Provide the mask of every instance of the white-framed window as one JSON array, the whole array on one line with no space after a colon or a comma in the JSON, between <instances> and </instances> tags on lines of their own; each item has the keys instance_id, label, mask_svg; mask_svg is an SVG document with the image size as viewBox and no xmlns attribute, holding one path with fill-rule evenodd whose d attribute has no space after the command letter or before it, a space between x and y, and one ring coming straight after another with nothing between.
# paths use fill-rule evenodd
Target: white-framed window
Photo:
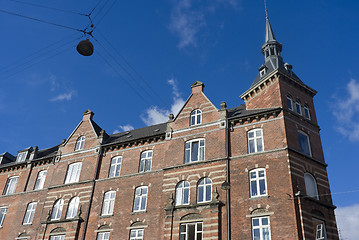
<instances>
[{"instance_id":1,"label":"white-framed window","mask_svg":"<svg viewBox=\"0 0 359 240\"><path fill-rule=\"evenodd\" d=\"M58 199L55 203L53 207L51 216L51 220L59 220L61 217L63 207L64 203L64 200L62 199Z\"/></svg>"},{"instance_id":2,"label":"white-framed window","mask_svg":"<svg viewBox=\"0 0 359 240\"><path fill-rule=\"evenodd\" d=\"M47 170L44 170L39 172L35 183L34 190L41 189L43 188L45 181L47 173Z\"/></svg>"},{"instance_id":3,"label":"white-framed window","mask_svg":"<svg viewBox=\"0 0 359 240\"><path fill-rule=\"evenodd\" d=\"M270 226L270 218L267 216L263 217L258 217L252 218L252 240L269 240L271 239Z\"/></svg>"},{"instance_id":4,"label":"white-framed window","mask_svg":"<svg viewBox=\"0 0 359 240\"><path fill-rule=\"evenodd\" d=\"M102 211L101 215L112 215L113 213L114 205L115 203L116 191L109 191L104 194L103 204L102 207Z\"/></svg>"},{"instance_id":5,"label":"white-framed window","mask_svg":"<svg viewBox=\"0 0 359 240\"><path fill-rule=\"evenodd\" d=\"M48 240L65 240L65 235L58 235L54 236L50 236L50 239Z\"/></svg>"},{"instance_id":6,"label":"white-framed window","mask_svg":"<svg viewBox=\"0 0 359 240\"><path fill-rule=\"evenodd\" d=\"M17 162L22 162L26 160L27 152L27 151L23 152L20 152L17 157Z\"/></svg>"},{"instance_id":7,"label":"white-framed window","mask_svg":"<svg viewBox=\"0 0 359 240\"><path fill-rule=\"evenodd\" d=\"M140 186L142 187L137 187L135 191L135 196L134 201L133 212L141 211L145 211L146 210L146 206L148 191L148 187L146 186Z\"/></svg>"},{"instance_id":8,"label":"white-framed window","mask_svg":"<svg viewBox=\"0 0 359 240\"><path fill-rule=\"evenodd\" d=\"M109 173L109 177L115 177L120 176L121 167L122 161L122 156L117 156L111 159L111 164Z\"/></svg>"},{"instance_id":9,"label":"white-framed window","mask_svg":"<svg viewBox=\"0 0 359 240\"><path fill-rule=\"evenodd\" d=\"M197 202L199 203L208 202L212 200L212 182L210 178L203 178L199 180L197 187Z\"/></svg>"},{"instance_id":10,"label":"white-framed window","mask_svg":"<svg viewBox=\"0 0 359 240\"><path fill-rule=\"evenodd\" d=\"M254 169L249 172L250 188L250 197L266 196L267 195L266 172L264 168L257 168L259 169Z\"/></svg>"},{"instance_id":11,"label":"white-framed window","mask_svg":"<svg viewBox=\"0 0 359 240\"><path fill-rule=\"evenodd\" d=\"M0 227L2 227L5 219L8 208L9 207L0 207Z\"/></svg>"},{"instance_id":12,"label":"white-framed window","mask_svg":"<svg viewBox=\"0 0 359 240\"><path fill-rule=\"evenodd\" d=\"M25 215L23 221L23 225L31 224L33 220L34 216L36 210L37 202L31 202L33 203L29 203L27 207Z\"/></svg>"},{"instance_id":13,"label":"white-framed window","mask_svg":"<svg viewBox=\"0 0 359 240\"><path fill-rule=\"evenodd\" d=\"M145 229L132 229L130 232L130 240L143 240L144 230Z\"/></svg>"},{"instance_id":14,"label":"white-framed window","mask_svg":"<svg viewBox=\"0 0 359 240\"><path fill-rule=\"evenodd\" d=\"M68 183L78 182L79 180L81 170L82 162L78 162L69 165L67 171L66 179L65 180L65 184Z\"/></svg>"},{"instance_id":15,"label":"white-framed window","mask_svg":"<svg viewBox=\"0 0 359 240\"><path fill-rule=\"evenodd\" d=\"M188 181L182 181L178 183L176 189L176 202L175 200L176 205L185 205L189 204L190 194L190 185Z\"/></svg>"},{"instance_id":16,"label":"white-framed window","mask_svg":"<svg viewBox=\"0 0 359 240\"><path fill-rule=\"evenodd\" d=\"M310 113L310 111L308 105L305 104L304 107L304 114L305 118L308 118L306 119L311 120Z\"/></svg>"},{"instance_id":17,"label":"white-framed window","mask_svg":"<svg viewBox=\"0 0 359 240\"><path fill-rule=\"evenodd\" d=\"M152 150L148 150L143 152L142 151L141 156L139 170L139 172L143 172L150 171L151 169L152 160L153 152Z\"/></svg>"},{"instance_id":18,"label":"white-framed window","mask_svg":"<svg viewBox=\"0 0 359 240\"><path fill-rule=\"evenodd\" d=\"M68 219L76 217L78 210L80 200L79 197L73 197L69 202L68 208L66 216L67 220Z\"/></svg>"},{"instance_id":19,"label":"white-framed window","mask_svg":"<svg viewBox=\"0 0 359 240\"><path fill-rule=\"evenodd\" d=\"M309 136L303 132L299 131L298 132L298 139L300 148L300 152L301 152L306 155L311 156L311 149L310 145Z\"/></svg>"},{"instance_id":20,"label":"white-framed window","mask_svg":"<svg viewBox=\"0 0 359 240\"><path fill-rule=\"evenodd\" d=\"M194 162L204 160L205 150L205 140L203 139L195 139L193 140L187 141L185 144L185 163Z\"/></svg>"},{"instance_id":21,"label":"white-framed window","mask_svg":"<svg viewBox=\"0 0 359 240\"><path fill-rule=\"evenodd\" d=\"M326 230L324 222L320 221L320 223L316 225L316 236L315 240L325 240L327 239Z\"/></svg>"},{"instance_id":22,"label":"white-framed window","mask_svg":"<svg viewBox=\"0 0 359 240\"><path fill-rule=\"evenodd\" d=\"M299 100L297 99L295 103L296 108L296 112L300 115L302 115L301 106L301 104Z\"/></svg>"},{"instance_id":23,"label":"white-framed window","mask_svg":"<svg viewBox=\"0 0 359 240\"><path fill-rule=\"evenodd\" d=\"M306 195L308 196L316 199L319 200L318 192L317 187L317 183L315 179L312 174L309 173L305 173L304 176L306 191Z\"/></svg>"},{"instance_id":24,"label":"white-framed window","mask_svg":"<svg viewBox=\"0 0 359 240\"><path fill-rule=\"evenodd\" d=\"M201 118L202 114L202 111L198 109L196 109L192 111L190 115L190 125L192 126L201 124L202 116Z\"/></svg>"},{"instance_id":25,"label":"white-framed window","mask_svg":"<svg viewBox=\"0 0 359 240\"><path fill-rule=\"evenodd\" d=\"M82 150L84 147L85 140L85 136L80 136L77 140L76 142L75 151Z\"/></svg>"},{"instance_id":26,"label":"white-framed window","mask_svg":"<svg viewBox=\"0 0 359 240\"><path fill-rule=\"evenodd\" d=\"M264 67L261 71L260 69L260 77L263 77L265 75L266 71L266 70Z\"/></svg>"},{"instance_id":27,"label":"white-framed window","mask_svg":"<svg viewBox=\"0 0 359 240\"><path fill-rule=\"evenodd\" d=\"M95 240L109 240L110 232L101 232L97 234L97 239Z\"/></svg>"},{"instance_id":28,"label":"white-framed window","mask_svg":"<svg viewBox=\"0 0 359 240\"><path fill-rule=\"evenodd\" d=\"M3 195L7 195L12 194L14 193L18 182L19 176L14 176L9 178L8 178L3 194Z\"/></svg>"},{"instance_id":29,"label":"white-framed window","mask_svg":"<svg viewBox=\"0 0 359 240\"><path fill-rule=\"evenodd\" d=\"M264 149L263 138L262 129L255 129L248 131L247 135L248 143L248 151L249 153L262 152Z\"/></svg>"},{"instance_id":30,"label":"white-framed window","mask_svg":"<svg viewBox=\"0 0 359 240\"><path fill-rule=\"evenodd\" d=\"M289 95L287 95L287 108L292 111L293 111L293 101L291 96Z\"/></svg>"},{"instance_id":31,"label":"white-framed window","mask_svg":"<svg viewBox=\"0 0 359 240\"><path fill-rule=\"evenodd\" d=\"M203 236L203 226L202 222L193 222L189 223L182 223L180 226L180 240L202 240Z\"/></svg>"}]
</instances>

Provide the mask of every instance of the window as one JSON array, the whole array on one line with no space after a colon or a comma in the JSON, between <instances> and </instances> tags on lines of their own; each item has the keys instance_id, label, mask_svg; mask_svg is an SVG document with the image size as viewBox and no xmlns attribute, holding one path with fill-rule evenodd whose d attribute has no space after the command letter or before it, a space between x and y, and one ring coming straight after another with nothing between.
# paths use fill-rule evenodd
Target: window
<instances>
[{"instance_id":1,"label":"window","mask_svg":"<svg viewBox=\"0 0 359 240\"><path fill-rule=\"evenodd\" d=\"M77 162L77 163L70 164L68 167L65 183L69 183L78 182L79 180L81 169L82 164L81 162Z\"/></svg>"},{"instance_id":2,"label":"window","mask_svg":"<svg viewBox=\"0 0 359 240\"><path fill-rule=\"evenodd\" d=\"M250 184L250 197L254 197L263 196L267 195L266 178L265 169L261 168L257 169L255 169L249 172Z\"/></svg>"},{"instance_id":3,"label":"window","mask_svg":"<svg viewBox=\"0 0 359 240\"><path fill-rule=\"evenodd\" d=\"M4 222L8 207L0 207L0 227L2 227Z\"/></svg>"},{"instance_id":4,"label":"window","mask_svg":"<svg viewBox=\"0 0 359 240\"><path fill-rule=\"evenodd\" d=\"M85 136L80 136L82 137L79 137L76 143L75 150L75 151L80 150L82 150L84 147L85 140Z\"/></svg>"},{"instance_id":5,"label":"window","mask_svg":"<svg viewBox=\"0 0 359 240\"><path fill-rule=\"evenodd\" d=\"M176 188L176 205L184 205L189 204L190 194L190 186L189 182L185 181L180 181L182 182L179 182Z\"/></svg>"},{"instance_id":6,"label":"window","mask_svg":"<svg viewBox=\"0 0 359 240\"><path fill-rule=\"evenodd\" d=\"M302 115L301 109L301 105L299 100L296 100L295 104L296 106L296 112L300 115Z\"/></svg>"},{"instance_id":7,"label":"window","mask_svg":"<svg viewBox=\"0 0 359 240\"><path fill-rule=\"evenodd\" d=\"M26 160L27 152L28 151L24 152L20 152L17 157L17 162L22 162Z\"/></svg>"},{"instance_id":8,"label":"window","mask_svg":"<svg viewBox=\"0 0 359 240\"><path fill-rule=\"evenodd\" d=\"M201 124L201 117L202 113L201 110L197 109L195 110L193 110L190 115L190 119L191 119L190 125L192 126L196 125Z\"/></svg>"},{"instance_id":9,"label":"window","mask_svg":"<svg viewBox=\"0 0 359 240\"><path fill-rule=\"evenodd\" d=\"M148 187L147 186L144 186L136 188L135 193L134 205L133 210L134 212L139 211L145 211L146 209L146 204L148 191Z\"/></svg>"},{"instance_id":10,"label":"window","mask_svg":"<svg viewBox=\"0 0 359 240\"><path fill-rule=\"evenodd\" d=\"M304 113L305 119L306 117L309 121L311 119L310 114L309 108L308 105L304 105Z\"/></svg>"},{"instance_id":11,"label":"window","mask_svg":"<svg viewBox=\"0 0 359 240\"><path fill-rule=\"evenodd\" d=\"M141 153L141 157L140 161L139 172L143 172L150 171L151 169L152 157L153 153L152 150L148 150L150 151L145 151Z\"/></svg>"},{"instance_id":12,"label":"window","mask_svg":"<svg viewBox=\"0 0 359 240\"><path fill-rule=\"evenodd\" d=\"M265 75L266 71L265 67L264 69L260 70L260 77L263 77Z\"/></svg>"},{"instance_id":13,"label":"window","mask_svg":"<svg viewBox=\"0 0 359 240\"><path fill-rule=\"evenodd\" d=\"M194 162L202 160L204 160L205 142L205 140L203 139L194 139L196 140L191 140L186 142L185 145L185 163Z\"/></svg>"},{"instance_id":14,"label":"window","mask_svg":"<svg viewBox=\"0 0 359 240\"><path fill-rule=\"evenodd\" d=\"M3 194L3 195L7 195L12 194L14 193L17 185L18 179L19 177L17 176L12 177L8 178Z\"/></svg>"},{"instance_id":15,"label":"window","mask_svg":"<svg viewBox=\"0 0 359 240\"><path fill-rule=\"evenodd\" d=\"M144 230L142 229L132 229L130 232L130 240L143 240Z\"/></svg>"},{"instance_id":16,"label":"window","mask_svg":"<svg viewBox=\"0 0 359 240\"><path fill-rule=\"evenodd\" d=\"M41 189L43 188L47 173L47 170L44 170L39 172L35 183L34 190Z\"/></svg>"},{"instance_id":17,"label":"window","mask_svg":"<svg viewBox=\"0 0 359 240\"><path fill-rule=\"evenodd\" d=\"M197 202L200 203L207 202L211 201L212 197L212 183L211 179L207 178L203 178L198 181L197 197Z\"/></svg>"},{"instance_id":18,"label":"window","mask_svg":"<svg viewBox=\"0 0 359 240\"><path fill-rule=\"evenodd\" d=\"M113 213L114 206L115 202L116 192L114 191L109 191L104 194L104 197L102 209L102 215L112 215Z\"/></svg>"},{"instance_id":19,"label":"window","mask_svg":"<svg viewBox=\"0 0 359 240\"><path fill-rule=\"evenodd\" d=\"M122 156L118 156L111 159L111 166L110 168L109 177L116 177L120 175L121 166L122 162Z\"/></svg>"},{"instance_id":20,"label":"window","mask_svg":"<svg viewBox=\"0 0 359 240\"><path fill-rule=\"evenodd\" d=\"M311 156L311 152L309 139L308 135L300 131L298 131L298 139L300 147L300 152L301 152L306 155Z\"/></svg>"},{"instance_id":21,"label":"window","mask_svg":"<svg viewBox=\"0 0 359 240\"><path fill-rule=\"evenodd\" d=\"M315 240L325 240L327 239L326 235L326 231L324 222L320 221L320 223L316 225L316 231L315 236L316 236Z\"/></svg>"},{"instance_id":22,"label":"window","mask_svg":"<svg viewBox=\"0 0 359 240\"><path fill-rule=\"evenodd\" d=\"M28 204L26 212L24 217L23 224L24 225L31 224L33 220L37 204L37 202L33 202Z\"/></svg>"},{"instance_id":23,"label":"window","mask_svg":"<svg viewBox=\"0 0 359 240\"><path fill-rule=\"evenodd\" d=\"M50 239L48 240L65 240L65 235L58 235L54 236L50 236Z\"/></svg>"},{"instance_id":24,"label":"window","mask_svg":"<svg viewBox=\"0 0 359 240\"><path fill-rule=\"evenodd\" d=\"M270 232L270 222L269 217L255 217L257 218L252 218L252 232L253 240L269 240L271 239Z\"/></svg>"},{"instance_id":25,"label":"window","mask_svg":"<svg viewBox=\"0 0 359 240\"><path fill-rule=\"evenodd\" d=\"M102 233L98 233L97 236L97 240L109 240L110 232L100 232Z\"/></svg>"},{"instance_id":26,"label":"window","mask_svg":"<svg viewBox=\"0 0 359 240\"><path fill-rule=\"evenodd\" d=\"M287 108L292 111L293 111L293 104L292 97L289 95L287 95Z\"/></svg>"},{"instance_id":27,"label":"window","mask_svg":"<svg viewBox=\"0 0 359 240\"><path fill-rule=\"evenodd\" d=\"M202 240L203 235L203 231L202 222L195 222L191 223L184 223L180 225L180 240Z\"/></svg>"},{"instance_id":28,"label":"window","mask_svg":"<svg viewBox=\"0 0 359 240\"><path fill-rule=\"evenodd\" d=\"M248 151L249 153L262 152L264 149L263 144L262 129L255 129L248 131L247 135L248 139Z\"/></svg>"},{"instance_id":29,"label":"window","mask_svg":"<svg viewBox=\"0 0 359 240\"><path fill-rule=\"evenodd\" d=\"M79 197L73 197L70 201L69 203L67 212L66 217L67 219L74 218L77 214L79 205L79 201L80 201Z\"/></svg>"},{"instance_id":30,"label":"window","mask_svg":"<svg viewBox=\"0 0 359 240\"><path fill-rule=\"evenodd\" d=\"M309 173L305 173L304 176L306 191L306 195L308 196L316 199L319 200L319 198L317 188L317 184L315 178Z\"/></svg>"},{"instance_id":31,"label":"window","mask_svg":"<svg viewBox=\"0 0 359 240\"><path fill-rule=\"evenodd\" d=\"M61 217L63 207L64 203L63 199L58 199L55 203L53 207L51 216L51 220L59 220Z\"/></svg>"}]
</instances>

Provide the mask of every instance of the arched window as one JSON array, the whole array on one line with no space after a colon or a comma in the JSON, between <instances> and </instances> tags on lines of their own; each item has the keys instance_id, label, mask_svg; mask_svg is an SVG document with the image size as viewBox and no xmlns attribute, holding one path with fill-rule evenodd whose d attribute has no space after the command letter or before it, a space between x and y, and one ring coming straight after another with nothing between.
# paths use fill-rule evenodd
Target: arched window
<instances>
[{"instance_id":1,"label":"arched window","mask_svg":"<svg viewBox=\"0 0 359 240\"><path fill-rule=\"evenodd\" d=\"M295 103L296 107L296 112L300 115L302 115L301 106L301 104L299 100L297 99Z\"/></svg>"},{"instance_id":2,"label":"arched window","mask_svg":"<svg viewBox=\"0 0 359 240\"><path fill-rule=\"evenodd\" d=\"M293 104L292 97L289 95L287 95L287 108L292 111L293 111Z\"/></svg>"},{"instance_id":3,"label":"arched window","mask_svg":"<svg viewBox=\"0 0 359 240\"><path fill-rule=\"evenodd\" d=\"M118 156L111 159L111 164L110 168L109 177L116 177L120 175L121 166L122 162L122 156Z\"/></svg>"},{"instance_id":4,"label":"arched window","mask_svg":"<svg viewBox=\"0 0 359 240\"><path fill-rule=\"evenodd\" d=\"M66 218L68 219L70 218L74 218L77 214L79 205L79 201L80 201L79 197L73 197L70 201L68 207Z\"/></svg>"},{"instance_id":5,"label":"arched window","mask_svg":"<svg viewBox=\"0 0 359 240\"><path fill-rule=\"evenodd\" d=\"M47 170L44 170L39 172L35 183L34 190L41 189L43 188L47 173Z\"/></svg>"},{"instance_id":6,"label":"arched window","mask_svg":"<svg viewBox=\"0 0 359 240\"><path fill-rule=\"evenodd\" d=\"M203 178L199 180L197 188L197 202L199 203L208 202L212 200L212 183L211 179L207 178Z\"/></svg>"},{"instance_id":7,"label":"arched window","mask_svg":"<svg viewBox=\"0 0 359 240\"><path fill-rule=\"evenodd\" d=\"M247 135L248 143L248 153L262 152L264 149L263 142L263 138L262 129L255 129L248 131Z\"/></svg>"},{"instance_id":8,"label":"arched window","mask_svg":"<svg viewBox=\"0 0 359 240\"><path fill-rule=\"evenodd\" d=\"M196 125L201 124L201 117L202 113L201 110L197 109L195 110L193 110L190 115L190 125L192 126Z\"/></svg>"},{"instance_id":9,"label":"arched window","mask_svg":"<svg viewBox=\"0 0 359 240\"><path fill-rule=\"evenodd\" d=\"M6 183L5 188L3 194L4 195L6 195L13 194L15 191L19 177L20 176L12 176L14 177L9 177Z\"/></svg>"},{"instance_id":10,"label":"arched window","mask_svg":"<svg viewBox=\"0 0 359 240\"><path fill-rule=\"evenodd\" d=\"M150 171L151 169L152 160L153 152L152 150L148 150L141 153L141 157L140 161L139 172L143 172Z\"/></svg>"},{"instance_id":11,"label":"arched window","mask_svg":"<svg viewBox=\"0 0 359 240\"><path fill-rule=\"evenodd\" d=\"M309 173L305 173L304 176L306 191L306 195L308 196L316 199L319 200L318 192L317 188L317 184L315 178Z\"/></svg>"},{"instance_id":12,"label":"arched window","mask_svg":"<svg viewBox=\"0 0 359 240\"><path fill-rule=\"evenodd\" d=\"M190 194L190 185L188 181L182 181L178 183L176 189L176 205L185 205L189 204Z\"/></svg>"},{"instance_id":13,"label":"arched window","mask_svg":"<svg viewBox=\"0 0 359 240\"><path fill-rule=\"evenodd\" d=\"M76 144L75 151L80 150L82 150L84 147L85 140L85 136L80 136L77 141Z\"/></svg>"},{"instance_id":14,"label":"arched window","mask_svg":"<svg viewBox=\"0 0 359 240\"><path fill-rule=\"evenodd\" d=\"M116 191L109 191L104 194L104 196L102 210L102 215L112 215L113 213L114 205L115 203Z\"/></svg>"},{"instance_id":15,"label":"arched window","mask_svg":"<svg viewBox=\"0 0 359 240\"><path fill-rule=\"evenodd\" d=\"M309 121L311 119L310 114L309 108L308 105L305 104L304 107L304 113L305 119L306 117Z\"/></svg>"},{"instance_id":16,"label":"arched window","mask_svg":"<svg viewBox=\"0 0 359 240\"><path fill-rule=\"evenodd\" d=\"M205 144L205 140L203 139L196 139L188 141L185 144L185 163L194 162L202 160L204 160Z\"/></svg>"},{"instance_id":17,"label":"arched window","mask_svg":"<svg viewBox=\"0 0 359 240\"><path fill-rule=\"evenodd\" d=\"M51 216L51 220L57 220L61 218L62 211L64 203L63 199L58 199L55 203L53 207Z\"/></svg>"},{"instance_id":18,"label":"arched window","mask_svg":"<svg viewBox=\"0 0 359 240\"><path fill-rule=\"evenodd\" d=\"M250 188L250 197L254 197L263 196L267 195L266 172L264 168L257 168L259 169L254 169L249 172Z\"/></svg>"}]
</instances>

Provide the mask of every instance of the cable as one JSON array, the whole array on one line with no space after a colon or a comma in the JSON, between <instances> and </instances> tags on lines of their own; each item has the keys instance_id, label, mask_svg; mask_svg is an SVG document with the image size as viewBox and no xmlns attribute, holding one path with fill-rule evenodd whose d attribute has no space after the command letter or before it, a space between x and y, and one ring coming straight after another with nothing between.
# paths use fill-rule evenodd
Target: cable
<instances>
[{"instance_id":1,"label":"cable","mask_svg":"<svg viewBox=\"0 0 359 240\"><path fill-rule=\"evenodd\" d=\"M91 15L95 9L96 9L99 4L100 4L101 0L99 0L95 6L90 12L87 16L91 16Z\"/></svg>"},{"instance_id":2,"label":"cable","mask_svg":"<svg viewBox=\"0 0 359 240\"><path fill-rule=\"evenodd\" d=\"M1 9L0 8L0 12L24 18L36 21L48 24L60 27L73 30L76 31L85 33L85 31L83 30L78 29L71 27L59 24L50 22L43 20L31 17L30 17L16 13L15 13Z\"/></svg>"},{"instance_id":3,"label":"cable","mask_svg":"<svg viewBox=\"0 0 359 240\"><path fill-rule=\"evenodd\" d=\"M52 10L59 11L67 13L76 14L74 15L88 16L88 15L72 11L68 10L59 9L59 8L50 7L38 4L27 2L16 0L11 0L11 1L19 3L33 6L43 8Z\"/></svg>"},{"instance_id":4,"label":"cable","mask_svg":"<svg viewBox=\"0 0 359 240\"><path fill-rule=\"evenodd\" d=\"M91 20L94 21L97 17L107 4L108 4L109 0L106 0L106 1L102 6L97 12L93 19Z\"/></svg>"},{"instance_id":5,"label":"cable","mask_svg":"<svg viewBox=\"0 0 359 240\"><path fill-rule=\"evenodd\" d=\"M113 7L117 1L118 0L114 0L114 1L110 7L100 19L97 23L95 28L92 30L96 30L95 29L100 23L103 19Z\"/></svg>"},{"instance_id":6,"label":"cable","mask_svg":"<svg viewBox=\"0 0 359 240\"><path fill-rule=\"evenodd\" d=\"M351 193L359 192L359 190L352 190L350 191L340 192L330 193L324 194L320 194L312 196L312 197L327 196L342 194L346 194ZM308 196L296 196L292 197L291 195L291 199L298 198L308 198Z\"/></svg>"}]
</instances>

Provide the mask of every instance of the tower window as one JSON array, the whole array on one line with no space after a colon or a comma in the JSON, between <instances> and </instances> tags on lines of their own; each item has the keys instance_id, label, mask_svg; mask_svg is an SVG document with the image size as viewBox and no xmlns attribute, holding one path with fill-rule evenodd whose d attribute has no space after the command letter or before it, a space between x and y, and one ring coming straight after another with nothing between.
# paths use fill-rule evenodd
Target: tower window
<instances>
[{"instance_id":1,"label":"tower window","mask_svg":"<svg viewBox=\"0 0 359 240\"><path fill-rule=\"evenodd\" d=\"M304 105L304 115L309 121L311 119L310 114L310 113L308 105Z\"/></svg>"},{"instance_id":2,"label":"tower window","mask_svg":"<svg viewBox=\"0 0 359 240\"><path fill-rule=\"evenodd\" d=\"M310 146L309 137L308 135L300 131L298 131L298 139L300 147L300 151L304 154L310 156L311 156L311 150Z\"/></svg>"},{"instance_id":3,"label":"tower window","mask_svg":"<svg viewBox=\"0 0 359 240\"><path fill-rule=\"evenodd\" d=\"M201 124L201 117L202 113L201 110L197 109L195 110L193 110L190 115L191 116L190 119L190 125L192 126Z\"/></svg>"},{"instance_id":4,"label":"tower window","mask_svg":"<svg viewBox=\"0 0 359 240\"><path fill-rule=\"evenodd\" d=\"M266 173L264 168L258 168L260 169L255 169L249 172L250 186L250 197L266 196L267 195Z\"/></svg>"},{"instance_id":5,"label":"tower window","mask_svg":"<svg viewBox=\"0 0 359 240\"><path fill-rule=\"evenodd\" d=\"M289 95L287 95L287 108L292 111L293 111L293 101L291 96Z\"/></svg>"},{"instance_id":6,"label":"tower window","mask_svg":"<svg viewBox=\"0 0 359 240\"><path fill-rule=\"evenodd\" d=\"M265 75L266 71L265 67L264 69L260 70L260 77L263 77Z\"/></svg>"},{"instance_id":7,"label":"tower window","mask_svg":"<svg viewBox=\"0 0 359 240\"><path fill-rule=\"evenodd\" d=\"M309 173L305 173L304 176L306 191L307 196L314 198L318 200L319 200L317 187L317 183L314 177Z\"/></svg>"},{"instance_id":8,"label":"tower window","mask_svg":"<svg viewBox=\"0 0 359 240\"><path fill-rule=\"evenodd\" d=\"M301 106L300 102L297 98L295 105L296 103L296 112L300 115L302 115Z\"/></svg>"}]
</instances>

